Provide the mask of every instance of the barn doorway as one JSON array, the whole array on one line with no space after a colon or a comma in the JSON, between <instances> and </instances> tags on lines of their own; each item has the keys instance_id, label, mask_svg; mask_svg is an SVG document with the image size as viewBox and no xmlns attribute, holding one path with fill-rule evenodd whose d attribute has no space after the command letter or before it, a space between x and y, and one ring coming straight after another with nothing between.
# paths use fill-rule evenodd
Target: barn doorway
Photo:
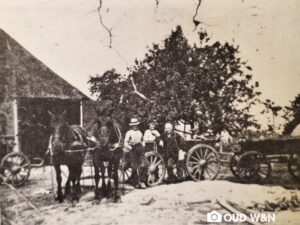
<instances>
[{"instance_id":1,"label":"barn doorway","mask_svg":"<svg viewBox=\"0 0 300 225\"><path fill-rule=\"evenodd\" d=\"M44 158L46 152L48 147L50 134L49 124L50 122L50 117L48 111L50 111L53 113L61 113L66 110L66 119L69 124L80 124L80 100L47 99L43 98L23 98L19 99L18 106L19 130L20 150L32 160L33 158L37 157Z\"/></svg>"}]
</instances>

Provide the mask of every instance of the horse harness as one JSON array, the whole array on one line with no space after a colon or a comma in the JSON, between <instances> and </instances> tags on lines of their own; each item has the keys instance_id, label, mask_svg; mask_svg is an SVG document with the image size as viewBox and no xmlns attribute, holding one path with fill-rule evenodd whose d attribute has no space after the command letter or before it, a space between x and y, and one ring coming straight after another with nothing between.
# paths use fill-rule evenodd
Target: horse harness
<instances>
[{"instance_id":1,"label":"horse harness","mask_svg":"<svg viewBox=\"0 0 300 225\"><path fill-rule=\"evenodd\" d=\"M86 146L84 143L82 136L78 131L74 130L72 130L72 134L75 140L69 145L73 147L76 146L80 147L81 146ZM98 147L88 147L90 148L74 149L65 149L63 152L67 154L77 153L81 153L92 152ZM114 128L117 133L120 141L111 148L108 150L113 151L117 149L117 148L121 146L122 139L121 138L121 132L118 127L114 124ZM48 152L47 150L46 154L49 152L51 156L53 156L52 143L53 138L58 138L58 136L52 135L51 135L49 139ZM88 138L86 139L90 140L92 139Z\"/></svg>"}]
</instances>

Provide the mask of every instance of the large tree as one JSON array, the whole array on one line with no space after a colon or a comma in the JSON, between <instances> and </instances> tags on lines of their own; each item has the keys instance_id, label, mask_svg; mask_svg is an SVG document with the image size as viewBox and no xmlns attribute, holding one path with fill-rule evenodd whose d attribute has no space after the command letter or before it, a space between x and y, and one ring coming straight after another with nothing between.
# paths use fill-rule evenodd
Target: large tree
<instances>
[{"instance_id":1,"label":"large tree","mask_svg":"<svg viewBox=\"0 0 300 225\"><path fill-rule=\"evenodd\" d=\"M146 54L144 60L137 60L127 76L116 73L114 69L107 71L102 75L90 78L91 92L98 95L99 100L111 100L113 109L122 120L127 116L137 115L144 121L156 120L160 122L170 121L175 122L181 120L199 128L199 132L203 132L209 128L216 133L224 129L231 131L238 131L249 126L256 125L254 118L249 112L250 107L257 101L260 92L256 91L259 82L252 82L251 67L246 65L238 56L239 48L228 43L222 44L218 42L212 43L204 31L199 32L199 43L190 46L181 29L179 25L162 44L154 44Z\"/></svg>"}]
</instances>

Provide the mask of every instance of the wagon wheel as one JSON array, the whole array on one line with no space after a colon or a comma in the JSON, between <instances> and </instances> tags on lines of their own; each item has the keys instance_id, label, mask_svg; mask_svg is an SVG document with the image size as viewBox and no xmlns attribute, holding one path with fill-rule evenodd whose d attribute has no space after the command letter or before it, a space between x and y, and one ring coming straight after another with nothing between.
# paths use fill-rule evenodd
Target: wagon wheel
<instances>
[{"instance_id":1,"label":"wagon wheel","mask_svg":"<svg viewBox=\"0 0 300 225\"><path fill-rule=\"evenodd\" d=\"M231 171L234 176L239 177L238 170L237 172L238 168L238 163L240 158L240 154L236 154L236 152L230 159L229 163L229 167Z\"/></svg>"},{"instance_id":2,"label":"wagon wheel","mask_svg":"<svg viewBox=\"0 0 300 225\"><path fill-rule=\"evenodd\" d=\"M133 173L133 170L130 163L128 159L129 155L129 153L122 153L126 155L120 159L120 162L118 172L118 178L120 182L124 182L125 183L129 181L132 177Z\"/></svg>"},{"instance_id":3,"label":"wagon wheel","mask_svg":"<svg viewBox=\"0 0 300 225\"><path fill-rule=\"evenodd\" d=\"M150 152L146 153L146 159L148 164L147 179L147 185L150 186L154 186L160 184L163 180L165 176L166 170L165 164L163 158L160 154L153 152Z\"/></svg>"},{"instance_id":4,"label":"wagon wheel","mask_svg":"<svg viewBox=\"0 0 300 225\"><path fill-rule=\"evenodd\" d=\"M220 166L220 162L219 155L216 151L215 149L210 146L202 144L200 144L191 148L188 152L186 160L186 168L189 175L193 180L197 181L201 180L206 179L212 180L215 179L219 172Z\"/></svg>"},{"instance_id":5,"label":"wagon wheel","mask_svg":"<svg viewBox=\"0 0 300 225\"><path fill-rule=\"evenodd\" d=\"M30 165L30 161L24 154L15 152L16 153L10 153L5 156L2 160L1 162L1 166L3 173L6 182L11 184L14 186L20 186L24 184L28 179L30 174L31 167Z\"/></svg>"},{"instance_id":6,"label":"wagon wheel","mask_svg":"<svg viewBox=\"0 0 300 225\"><path fill-rule=\"evenodd\" d=\"M265 180L270 176L271 172L271 165L269 161L265 155L256 151L250 151L241 155L241 156L237 165L237 169L236 172L238 176L239 177L243 180L247 182L261 182Z\"/></svg>"},{"instance_id":7,"label":"wagon wheel","mask_svg":"<svg viewBox=\"0 0 300 225\"><path fill-rule=\"evenodd\" d=\"M300 181L300 155L298 154L292 154L288 163L288 168L289 172L296 180Z\"/></svg>"}]
</instances>

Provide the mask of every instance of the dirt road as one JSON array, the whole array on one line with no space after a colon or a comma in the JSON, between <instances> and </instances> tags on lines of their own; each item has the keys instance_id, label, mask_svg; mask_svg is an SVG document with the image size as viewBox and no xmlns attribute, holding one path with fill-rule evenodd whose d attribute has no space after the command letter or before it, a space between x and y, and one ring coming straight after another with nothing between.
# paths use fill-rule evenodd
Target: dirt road
<instances>
[{"instance_id":1,"label":"dirt road","mask_svg":"<svg viewBox=\"0 0 300 225\"><path fill-rule=\"evenodd\" d=\"M266 201L274 203L283 197L289 199L293 196L297 196L300 200L300 193L298 185L284 181L284 183L289 185L293 189L287 189L275 184L258 185L254 184L242 184L231 181L231 178L221 174L220 178L225 180L205 181L199 182L187 181L179 184L163 185L158 186L144 190L135 190L129 186L125 186L125 195L122 195L121 203L114 204L110 199L103 199L99 204L95 204L93 190L90 186L91 181L84 181L83 193L80 202L74 206L67 200L61 204L56 203L53 197L51 177L51 170L48 166L45 171L38 169L33 170L29 181L24 187L17 189L22 193L34 204L40 209L41 213L40 215L33 210L21 199L13 192L4 186L0 186L0 195L2 203L2 212L6 220L3 224L16 224L25 225L40 224L51 225L55 224L59 225L84 224L88 225L107 224L137 224L141 225L164 224L206 224L207 214L213 210L223 213L229 212L216 203L216 199L222 199L243 212L259 212L259 205L263 205ZM300 217L300 211L285 210L275 212L276 218L276 224L290 224L299 225ZM286 175L284 178L290 180Z\"/></svg>"}]
</instances>

